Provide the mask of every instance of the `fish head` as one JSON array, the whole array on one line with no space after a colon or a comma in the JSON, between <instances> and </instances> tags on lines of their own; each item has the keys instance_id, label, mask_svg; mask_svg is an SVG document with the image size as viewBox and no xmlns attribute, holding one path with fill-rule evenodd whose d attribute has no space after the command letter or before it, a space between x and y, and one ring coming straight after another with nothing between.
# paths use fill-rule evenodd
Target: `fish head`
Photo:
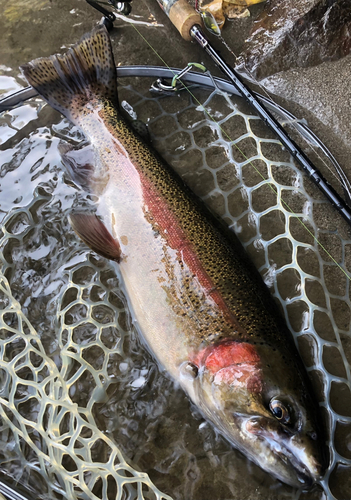
<instances>
[{"instance_id":1,"label":"fish head","mask_svg":"<svg viewBox=\"0 0 351 500\"><path fill-rule=\"evenodd\" d=\"M320 479L326 467L325 448L325 439L318 423L316 407L309 390L305 371L294 349L283 354L269 345L259 342L251 343L228 340L214 346L207 347L191 361L196 367L194 380L193 399L207 417L232 444L265 470L282 481L292 486L307 489Z\"/></svg>"}]
</instances>

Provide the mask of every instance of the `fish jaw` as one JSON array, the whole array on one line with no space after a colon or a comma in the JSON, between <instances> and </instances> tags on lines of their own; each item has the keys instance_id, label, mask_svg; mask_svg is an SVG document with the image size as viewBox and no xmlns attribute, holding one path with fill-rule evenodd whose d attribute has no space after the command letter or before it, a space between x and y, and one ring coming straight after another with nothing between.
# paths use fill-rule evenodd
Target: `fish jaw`
<instances>
[{"instance_id":1,"label":"fish jaw","mask_svg":"<svg viewBox=\"0 0 351 500\"><path fill-rule=\"evenodd\" d=\"M255 442L256 455L252 459L260 466L285 483L297 488L309 489L312 485L320 480L324 471L324 458L321 454L319 444L305 432L296 432L285 429L271 418L246 415L237 417L238 423L241 433Z\"/></svg>"},{"instance_id":2,"label":"fish jaw","mask_svg":"<svg viewBox=\"0 0 351 500\"><path fill-rule=\"evenodd\" d=\"M260 349L247 342L237 342L229 340L217 345L211 346L191 358L190 365L195 366L195 370L186 369L187 377L183 376L182 384L194 401L204 414L230 443L263 469L285 483L298 488L309 489L314 483L319 481L326 468L326 460L323 447L323 433L319 428L315 414L315 406L312 402L307 405L303 395L308 392L300 375L294 380L295 390L282 375L280 381L275 380L275 372L268 373L262 362ZM288 409L292 417L286 422L279 421L272 412L272 402L280 401ZM279 355L275 351L271 357L277 362Z\"/></svg>"}]
</instances>

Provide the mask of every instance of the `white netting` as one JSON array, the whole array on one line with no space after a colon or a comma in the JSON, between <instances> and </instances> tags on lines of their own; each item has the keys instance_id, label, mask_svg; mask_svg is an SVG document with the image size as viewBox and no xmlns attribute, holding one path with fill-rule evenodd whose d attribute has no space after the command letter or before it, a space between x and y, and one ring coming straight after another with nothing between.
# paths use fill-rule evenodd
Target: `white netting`
<instances>
[{"instance_id":1,"label":"white netting","mask_svg":"<svg viewBox=\"0 0 351 500\"><path fill-rule=\"evenodd\" d=\"M123 357L122 343L125 332L122 326L115 327L124 304L102 283L102 275L97 286L90 279L101 270L89 262L74 265L66 274L68 287L60 295L57 315L59 332L58 343L60 360L48 356L38 335L13 296L8 282L4 275L0 273L0 337L1 355L0 364L1 390L0 395L1 439L5 446L2 452L2 465L19 483L31 476L30 486L37 474L43 476L46 491L41 490L41 498L49 498L55 492L67 498L166 499L170 497L159 492L144 473L135 470L127 464L116 444L98 429L92 414L92 405L106 398L107 389L112 380L109 367L116 359ZM30 207L18 211L5 219L3 240L13 239L14 235L6 230L7 224L13 229L15 224L26 219L30 225L15 238L21 243L34 223L30 210L40 200L46 200L39 195L35 197ZM87 287L77 286L73 280L83 283Z\"/></svg>"},{"instance_id":2,"label":"white netting","mask_svg":"<svg viewBox=\"0 0 351 500\"><path fill-rule=\"evenodd\" d=\"M3 274L9 278L1 280L1 414L2 420L0 466L34 489L36 480L48 487L41 497L50 499L56 493L68 498L171 498L161 494L145 475L128 466L124 458L133 459L133 464L150 473L160 488L177 498L197 500L240 498L324 498L318 486L309 497L277 483L274 479L263 480L264 473L214 438L214 434L195 419L185 420L176 436L167 431L181 415L181 391L172 391L172 386L141 353L128 313L116 269L113 265L87 251L70 230L65 216L73 207L95 201L65 184L57 151L59 137L73 142L82 139L79 131L41 105L33 104L38 122L23 136L11 138L3 159L2 176L7 179L13 202L4 205L7 213L2 225ZM138 92L128 85L120 89L120 98L128 101L141 120L147 121L154 143L196 192L233 227L282 306L287 322L297 341L321 403L323 417L329 421L331 462L323 487L328 497L343 500L350 496L351 447L350 304L348 271L351 267L351 241L345 224L294 164L280 145L239 99L232 100L218 92L194 91L218 123L211 121L184 91L179 97L159 99L145 97L146 82L138 80ZM183 431L186 426L195 430L203 450ZM260 176L257 170L270 182L277 195ZM337 263L319 246L316 238ZM233 140L229 145L223 131Z\"/></svg>"}]
</instances>

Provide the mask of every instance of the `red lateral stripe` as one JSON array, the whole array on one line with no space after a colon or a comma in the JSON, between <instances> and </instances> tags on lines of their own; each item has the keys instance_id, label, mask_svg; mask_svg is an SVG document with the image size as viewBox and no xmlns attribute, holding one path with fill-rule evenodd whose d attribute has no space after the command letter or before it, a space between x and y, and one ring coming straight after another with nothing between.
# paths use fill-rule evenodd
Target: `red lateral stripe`
<instances>
[{"instance_id":1,"label":"red lateral stripe","mask_svg":"<svg viewBox=\"0 0 351 500\"><path fill-rule=\"evenodd\" d=\"M230 310L224 300L220 292L216 290L216 287L200 261L174 213L164 198L157 190L153 182L142 172L142 168L136 163L134 163L121 143L116 137L114 132L107 124L107 128L114 137L114 146L118 153L121 157L120 161L130 174L137 177L142 189L145 209L154 220L156 227L162 234L171 248L177 250L180 254L183 261L189 269L192 274L196 277L207 298L212 299L225 317L233 326L233 331L237 332L241 329L234 315Z\"/></svg>"},{"instance_id":2,"label":"red lateral stripe","mask_svg":"<svg viewBox=\"0 0 351 500\"><path fill-rule=\"evenodd\" d=\"M178 250L180 253L184 262L188 267L191 273L197 278L207 297L211 298L226 316L228 320L234 321L234 317L228 308L220 293L216 289L213 282L202 265L186 235L182 229L177 218L169 207L167 203L161 196L157 194L151 182L144 178L141 179L143 189L144 199L148 209L154 218L154 219L171 248ZM236 330L239 325L235 325Z\"/></svg>"},{"instance_id":3,"label":"red lateral stripe","mask_svg":"<svg viewBox=\"0 0 351 500\"><path fill-rule=\"evenodd\" d=\"M114 147L122 157L127 157L122 159L122 163L126 161L125 167L130 171L131 176L137 175L142 188L145 205L145 209L148 210L158 226L162 235L167 241L171 248L178 250L181 255L183 261L188 267L191 273L197 278L207 297L212 299L219 308L229 322L233 323L233 331L238 331L241 329L234 315L229 309L220 293L216 289L213 282L200 261L186 235L182 229L177 218L165 200L160 194L154 184L142 171L142 167L136 163L132 161L122 143L116 136L115 130L111 129L111 124L106 124L107 130L114 136Z\"/></svg>"}]
</instances>

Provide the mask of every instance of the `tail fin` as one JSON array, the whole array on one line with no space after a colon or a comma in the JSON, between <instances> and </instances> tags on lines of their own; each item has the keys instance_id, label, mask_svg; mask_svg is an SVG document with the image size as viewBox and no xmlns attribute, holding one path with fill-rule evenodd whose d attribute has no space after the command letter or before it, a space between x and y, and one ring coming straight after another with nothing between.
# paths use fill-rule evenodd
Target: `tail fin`
<instances>
[{"instance_id":1,"label":"tail fin","mask_svg":"<svg viewBox=\"0 0 351 500\"><path fill-rule=\"evenodd\" d=\"M81 40L64 55L54 55L47 58L39 58L22 66L21 69L27 80L50 105L76 124L83 107L92 99L102 97L108 99L117 104L117 92L116 71L110 38L105 27L101 25L94 28L92 32L83 36Z\"/></svg>"}]
</instances>

